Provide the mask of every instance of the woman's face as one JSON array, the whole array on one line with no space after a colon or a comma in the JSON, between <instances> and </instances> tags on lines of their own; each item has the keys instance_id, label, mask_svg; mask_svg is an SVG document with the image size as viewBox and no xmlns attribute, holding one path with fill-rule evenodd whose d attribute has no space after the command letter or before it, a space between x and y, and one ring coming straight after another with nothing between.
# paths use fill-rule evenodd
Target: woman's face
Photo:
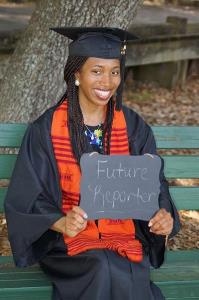
<instances>
[{"instance_id":1,"label":"woman's face","mask_svg":"<svg viewBox=\"0 0 199 300\"><path fill-rule=\"evenodd\" d=\"M110 99L116 91L120 83L120 61L117 59L105 59L89 57L86 61L82 67L75 75L76 79L78 79L80 83L79 88L79 97L80 103L88 104L98 106L103 106L107 104Z\"/></svg>"}]
</instances>

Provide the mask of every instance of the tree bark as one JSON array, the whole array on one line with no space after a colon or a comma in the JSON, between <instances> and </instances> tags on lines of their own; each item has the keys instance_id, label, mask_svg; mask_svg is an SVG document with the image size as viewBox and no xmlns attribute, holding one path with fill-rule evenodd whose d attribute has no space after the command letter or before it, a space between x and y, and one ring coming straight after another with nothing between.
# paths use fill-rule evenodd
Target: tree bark
<instances>
[{"instance_id":1,"label":"tree bark","mask_svg":"<svg viewBox=\"0 0 199 300\"><path fill-rule=\"evenodd\" d=\"M63 72L68 53L68 40L52 31L49 30L50 27L65 26L108 26L119 27L125 29L129 27L139 6L144 0L77 0L39 0L31 19L29 25L18 43L10 61L1 85L0 108L0 122L14 121L19 122L26 122L31 121L37 117L47 108L58 101L60 97L64 92L66 88L63 78Z\"/></svg>"}]
</instances>

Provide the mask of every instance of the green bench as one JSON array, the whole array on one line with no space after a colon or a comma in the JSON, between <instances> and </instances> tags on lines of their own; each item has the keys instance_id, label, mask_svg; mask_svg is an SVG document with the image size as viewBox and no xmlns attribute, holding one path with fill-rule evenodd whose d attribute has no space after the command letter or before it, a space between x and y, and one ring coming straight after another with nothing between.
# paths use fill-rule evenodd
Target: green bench
<instances>
[{"instance_id":1,"label":"green bench","mask_svg":"<svg viewBox=\"0 0 199 300\"><path fill-rule=\"evenodd\" d=\"M199 299L199 249L175 251L167 251L166 260L163 266L157 270L152 270L151 275L152 280L161 288L167 299L178 300L182 299L186 300ZM15 268L13 264L12 257L0 257L0 300L16 299L43 300L50 300L52 289L51 284L38 266L21 269ZM199 127L185 127L159 126L153 128L157 143L158 149L199 149ZM199 155L165 155L165 173L167 178L199 178ZM177 187L173 186L169 189L178 209L195 210L199 210L199 187ZM0 124L0 148L6 147L13 148L19 147L26 127L24 124ZM16 159L16 154L0 154L0 179L9 179ZM3 213L3 204L6 192L6 187L0 187L0 212Z\"/></svg>"}]
</instances>

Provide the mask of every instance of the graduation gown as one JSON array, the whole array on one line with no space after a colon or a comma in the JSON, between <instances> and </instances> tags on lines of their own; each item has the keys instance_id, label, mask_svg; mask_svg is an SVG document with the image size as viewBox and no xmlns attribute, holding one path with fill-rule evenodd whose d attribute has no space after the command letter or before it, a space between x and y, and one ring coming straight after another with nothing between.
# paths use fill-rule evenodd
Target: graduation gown
<instances>
[{"instance_id":1,"label":"graduation gown","mask_svg":"<svg viewBox=\"0 0 199 300\"><path fill-rule=\"evenodd\" d=\"M49 109L40 117L29 126L26 132L21 146L8 190L5 202L5 211L8 227L8 235L12 250L15 263L18 267L25 267L36 263L46 258L49 253L60 247L66 247L61 234L50 229L51 225L56 221L63 216L62 209L62 200L57 166L54 154L50 135L51 131L51 125L53 114L59 104ZM146 153L156 154L156 147L154 137L151 129L137 113L130 109L124 106L123 109L127 125L130 150L132 155L140 155ZM140 239L143 245L145 254L150 257L150 262L154 267L158 267L162 264L164 257L165 245L165 237L155 235L149 232L148 222L135 220L136 234L136 238ZM164 176L162 163L162 168L160 174L161 190L159 198L160 208L164 208L171 213L174 219L174 225L171 237L179 231L180 225L177 211L170 196L167 182Z\"/></svg>"}]
</instances>

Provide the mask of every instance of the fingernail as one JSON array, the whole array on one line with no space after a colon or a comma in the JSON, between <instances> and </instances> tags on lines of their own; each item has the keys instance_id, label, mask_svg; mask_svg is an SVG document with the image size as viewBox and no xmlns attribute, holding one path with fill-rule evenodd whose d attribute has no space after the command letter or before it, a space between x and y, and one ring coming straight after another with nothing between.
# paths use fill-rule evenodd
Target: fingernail
<instances>
[{"instance_id":1,"label":"fingernail","mask_svg":"<svg viewBox=\"0 0 199 300\"><path fill-rule=\"evenodd\" d=\"M84 212L83 218L86 219L88 218L88 215L85 213Z\"/></svg>"},{"instance_id":2,"label":"fingernail","mask_svg":"<svg viewBox=\"0 0 199 300\"><path fill-rule=\"evenodd\" d=\"M148 226L151 227L152 226L152 222L150 221L149 220Z\"/></svg>"}]
</instances>

